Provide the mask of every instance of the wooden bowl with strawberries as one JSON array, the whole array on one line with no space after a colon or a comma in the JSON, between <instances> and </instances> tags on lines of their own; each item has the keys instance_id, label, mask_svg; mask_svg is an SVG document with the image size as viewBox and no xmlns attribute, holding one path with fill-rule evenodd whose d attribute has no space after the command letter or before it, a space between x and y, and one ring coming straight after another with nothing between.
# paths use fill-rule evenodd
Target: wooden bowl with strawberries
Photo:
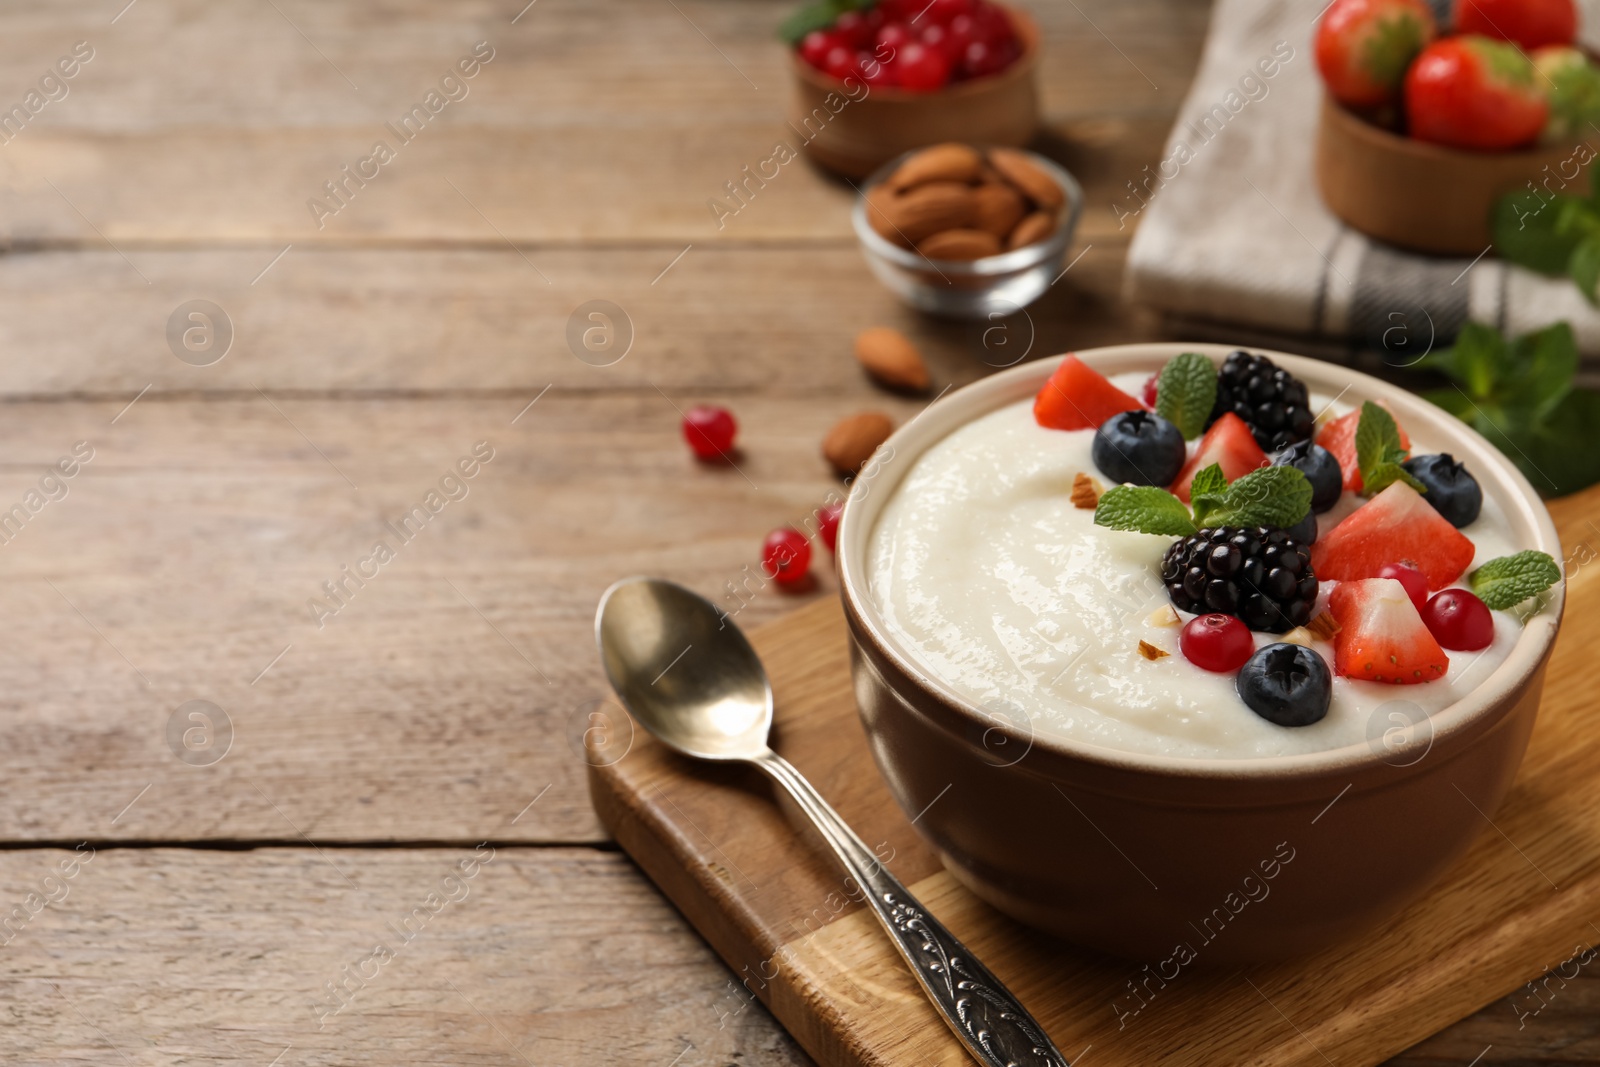
<instances>
[{"instance_id":1,"label":"wooden bowl with strawberries","mask_svg":"<svg viewBox=\"0 0 1600 1067\"><path fill-rule=\"evenodd\" d=\"M1574 45L1578 17L1572 0L1457 0L1451 21L1442 27L1425 0L1336 0L1321 18L1314 43L1317 63L1327 90L1317 130L1316 178L1328 209L1354 229L1396 246L1426 253L1477 256L1491 247L1496 206L1507 193L1531 190L1546 199L1558 192L1585 196L1590 185L1585 165L1596 155L1587 140L1600 116L1600 67Z\"/></svg>"}]
</instances>

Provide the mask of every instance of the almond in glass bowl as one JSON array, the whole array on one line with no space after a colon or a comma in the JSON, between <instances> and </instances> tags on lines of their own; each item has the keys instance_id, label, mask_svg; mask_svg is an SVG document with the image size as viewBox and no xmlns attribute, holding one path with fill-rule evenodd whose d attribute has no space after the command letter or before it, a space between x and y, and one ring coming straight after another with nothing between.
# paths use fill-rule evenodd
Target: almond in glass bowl
<instances>
[{"instance_id":1,"label":"almond in glass bowl","mask_svg":"<svg viewBox=\"0 0 1600 1067\"><path fill-rule=\"evenodd\" d=\"M920 310L951 317L980 319L1016 311L1040 297L1058 275L1082 206L1082 190L1070 174L1043 156L1013 148L975 146L951 141L904 154L876 171L864 186L852 219L870 268L892 291Z\"/></svg>"}]
</instances>

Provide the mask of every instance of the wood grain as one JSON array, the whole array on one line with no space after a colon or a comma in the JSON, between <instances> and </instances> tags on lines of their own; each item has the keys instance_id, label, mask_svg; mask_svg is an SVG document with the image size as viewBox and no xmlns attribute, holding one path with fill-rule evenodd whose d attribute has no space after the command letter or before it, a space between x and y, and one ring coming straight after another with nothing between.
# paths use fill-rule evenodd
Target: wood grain
<instances>
[{"instance_id":1,"label":"wood grain","mask_svg":"<svg viewBox=\"0 0 1600 1067\"><path fill-rule=\"evenodd\" d=\"M656 11L627 0L544 0L511 24L524 2L439 4L406 0L370 10L295 0L214 10L181 0L143 0L112 25L100 2L58 6L9 21L0 60L18 73L16 95L80 38L97 50L61 98L0 152L0 236L20 244L67 242L92 247L150 242L389 243L400 241L710 241L847 237L846 189L797 162L720 232L705 202L782 138L799 141L785 125L789 93L788 56L772 33L783 5L695 1ZM1144 122L1160 136L1192 73L1207 8L1174 0L1114 4L1033 6L1046 40L1041 91L1045 114L1059 133L1084 120L1103 150L1107 122ZM479 40L496 51L460 101L452 103L320 229L306 201L358 159ZM1156 155L1153 147L1116 172L1118 189Z\"/></svg>"},{"instance_id":2,"label":"wood grain","mask_svg":"<svg viewBox=\"0 0 1600 1067\"><path fill-rule=\"evenodd\" d=\"M821 603L762 629L754 638L772 672L777 704L777 749L803 770L923 901L1017 993L1068 1053L1092 1044L1097 1063L1201 1063L1221 1059L1264 1064L1377 1063L1563 963L1571 979L1592 963L1600 929L1591 925L1600 894L1600 785L1589 772L1600 750L1589 708L1598 673L1588 649L1600 578L1580 567L1570 581L1567 621L1553 655L1538 726L1513 791L1466 856L1429 895L1367 938L1294 963L1229 973L1199 969L1167 984L1135 1013L1125 985L1143 978L1139 964L1096 957L1041 938L977 901L938 866L878 779L853 709L842 615L834 602ZM590 769L597 808L617 838L737 972L753 976L765 1002L811 1054L828 1066L960 1061L964 1053L925 1001L871 915L844 893L840 875L785 827L770 793L736 772L707 773L642 738L623 759ZM1565 544L1594 546L1599 488L1554 506ZM1517 1023L1560 991L1556 986L1536 999L1511 1001Z\"/></svg>"},{"instance_id":3,"label":"wood grain","mask_svg":"<svg viewBox=\"0 0 1600 1067\"><path fill-rule=\"evenodd\" d=\"M5 911L58 899L0 932L0 1059L12 1067L205 1064L301 1067L366 1064L578 1065L743 1063L756 1067L799 1067L808 1061L620 855L585 849L474 848L365 850L258 849L244 852L100 849L68 879L59 874L71 852L33 849L0 853L0 903ZM349 982L350 1001L342 1010L327 984ZM372 958L381 943L393 958Z\"/></svg>"}]
</instances>

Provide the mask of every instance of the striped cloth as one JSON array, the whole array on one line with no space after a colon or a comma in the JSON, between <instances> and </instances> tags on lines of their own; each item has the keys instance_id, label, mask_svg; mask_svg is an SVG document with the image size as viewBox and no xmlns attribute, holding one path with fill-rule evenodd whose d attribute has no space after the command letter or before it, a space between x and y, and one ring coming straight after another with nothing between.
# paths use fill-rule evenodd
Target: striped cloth
<instances>
[{"instance_id":1,"label":"striped cloth","mask_svg":"<svg viewBox=\"0 0 1600 1067\"><path fill-rule=\"evenodd\" d=\"M1241 344L1292 334L1306 347L1375 349L1393 366L1450 339L1466 320L1480 321L1517 334L1564 319L1572 323L1584 355L1600 360L1600 315L1567 280L1546 278L1487 256L1474 260L1415 255L1373 242L1336 220L1321 202L1313 174L1314 137L1322 90L1311 47L1314 23L1328 0L1217 0L1200 68L1158 165L1134 176L1111 209L1124 226L1138 223L1128 259L1127 287L1133 298L1187 321L1212 325L1196 332L1216 334L1224 323ZM1600 29L1600 0L1581 3L1588 38Z\"/></svg>"}]
</instances>

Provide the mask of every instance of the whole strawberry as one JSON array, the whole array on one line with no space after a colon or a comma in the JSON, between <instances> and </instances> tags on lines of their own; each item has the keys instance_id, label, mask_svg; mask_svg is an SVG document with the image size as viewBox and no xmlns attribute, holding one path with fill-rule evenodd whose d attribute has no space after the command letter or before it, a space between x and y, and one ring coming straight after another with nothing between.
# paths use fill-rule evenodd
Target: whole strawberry
<instances>
[{"instance_id":1,"label":"whole strawberry","mask_svg":"<svg viewBox=\"0 0 1600 1067\"><path fill-rule=\"evenodd\" d=\"M1570 44L1576 36L1578 16L1573 0L1454 0L1453 19L1457 33L1474 34L1513 42L1530 51L1544 46Z\"/></svg>"},{"instance_id":2,"label":"whole strawberry","mask_svg":"<svg viewBox=\"0 0 1600 1067\"><path fill-rule=\"evenodd\" d=\"M1488 151L1514 149L1534 143L1544 128L1550 108L1531 61L1515 45L1471 35L1443 39L1428 46L1417 58L1405 80L1405 105L1412 138L1459 148Z\"/></svg>"},{"instance_id":3,"label":"whole strawberry","mask_svg":"<svg viewBox=\"0 0 1600 1067\"><path fill-rule=\"evenodd\" d=\"M1319 70L1331 96L1350 107L1371 107L1399 99L1407 70L1413 60L1438 33L1434 17L1425 0L1335 0L1323 15L1315 37L1315 54Z\"/></svg>"}]
</instances>

